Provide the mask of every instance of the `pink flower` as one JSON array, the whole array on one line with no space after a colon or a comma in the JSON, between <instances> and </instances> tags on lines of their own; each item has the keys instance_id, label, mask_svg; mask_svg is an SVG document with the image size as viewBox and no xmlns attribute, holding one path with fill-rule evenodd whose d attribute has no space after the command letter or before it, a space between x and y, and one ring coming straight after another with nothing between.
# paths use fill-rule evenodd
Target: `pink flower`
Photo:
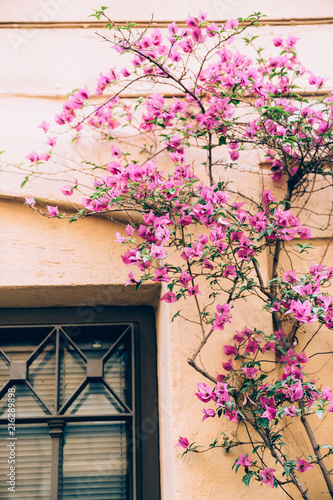
<instances>
[{"instance_id":1,"label":"pink flower","mask_svg":"<svg viewBox=\"0 0 333 500\"><path fill-rule=\"evenodd\" d=\"M276 200L274 196L270 190L265 190L264 188L263 192L263 196L262 194L263 199L263 203L266 207L269 203L276 202Z\"/></svg>"},{"instance_id":2,"label":"pink flower","mask_svg":"<svg viewBox=\"0 0 333 500\"><path fill-rule=\"evenodd\" d=\"M300 38L292 35L291 35L287 37L286 42L286 46L289 47L294 47L296 43Z\"/></svg>"},{"instance_id":3,"label":"pink flower","mask_svg":"<svg viewBox=\"0 0 333 500\"><path fill-rule=\"evenodd\" d=\"M154 45L157 46L161 45L162 41L162 34L159 28L156 28L151 34L151 40Z\"/></svg>"},{"instance_id":4,"label":"pink flower","mask_svg":"<svg viewBox=\"0 0 333 500\"><path fill-rule=\"evenodd\" d=\"M55 217L59 216L59 211L57 206L48 206L47 204L47 209L50 216L51 217Z\"/></svg>"},{"instance_id":5,"label":"pink flower","mask_svg":"<svg viewBox=\"0 0 333 500\"><path fill-rule=\"evenodd\" d=\"M202 295L200 291L199 290L199 285L195 285L194 287L190 287L188 290L188 294L189 296L198 295Z\"/></svg>"},{"instance_id":6,"label":"pink flower","mask_svg":"<svg viewBox=\"0 0 333 500\"><path fill-rule=\"evenodd\" d=\"M134 234L135 228L128 224L125 229L125 231L128 236L132 236Z\"/></svg>"},{"instance_id":7,"label":"pink flower","mask_svg":"<svg viewBox=\"0 0 333 500\"><path fill-rule=\"evenodd\" d=\"M194 29L199 25L199 23L198 19L191 16L189 16L186 21L185 21L188 27Z\"/></svg>"},{"instance_id":8,"label":"pink flower","mask_svg":"<svg viewBox=\"0 0 333 500\"><path fill-rule=\"evenodd\" d=\"M132 270L129 274L128 278L129 278L127 282L126 281L125 286L127 286L131 284L135 284L140 283L140 280L139 280L135 278L134 277L133 272Z\"/></svg>"},{"instance_id":9,"label":"pink flower","mask_svg":"<svg viewBox=\"0 0 333 500\"><path fill-rule=\"evenodd\" d=\"M115 147L113 144L111 147L111 152L112 156L114 156L118 158L122 157L121 156L121 152L120 148L115 148Z\"/></svg>"},{"instance_id":10,"label":"pink flower","mask_svg":"<svg viewBox=\"0 0 333 500\"><path fill-rule=\"evenodd\" d=\"M206 38L202 33L201 29L198 27L194 29L192 33L192 38L195 43L204 43L204 42Z\"/></svg>"},{"instance_id":11,"label":"pink flower","mask_svg":"<svg viewBox=\"0 0 333 500\"><path fill-rule=\"evenodd\" d=\"M322 390L322 396L324 400L328 401L332 401L333 397L331 390L329 386L328 386Z\"/></svg>"},{"instance_id":12,"label":"pink flower","mask_svg":"<svg viewBox=\"0 0 333 500\"><path fill-rule=\"evenodd\" d=\"M265 470L260 471L260 473L262 476L262 482L269 486L274 487L274 475L275 469L269 468L263 469Z\"/></svg>"},{"instance_id":13,"label":"pink flower","mask_svg":"<svg viewBox=\"0 0 333 500\"><path fill-rule=\"evenodd\" d=\"M215 398L215 396L210 386L209 385L202 382L197 384L198 392L194 394L199 398L199 400L205 403L206 403Z\"/></svg>"},{"instance_id":14,"label":"pink flower","mask_svg":"<svg viewBox=\"0 0 333 500\"><path fill-rule=\"evenodd\" d=\"M290 308L286 311L286 315L292 313L297 320L304 323L310 324L313 322L318 320L316 313L312 313L312 308L311 304L309 300L304 301L303 303L299 300L292 300L290 303Z\"/></svg>"},{"instance_id":15,"label":"pink flower","mask_svg":"<svg viewBox=\"0 0 333 500\"><path fill-rule=\"evenodd\" d=\"M122 168L120 164L116 162L112 162L108 163L108 169L111 174L117 174L121 171L121 167Z\"/></svg>"},{"instance_id":16,"label":"pink flower","mask_svg":"<svg viewBox=\"0 0 333 500\"><path fill-rule=\"evenodd\" d=\"M25 202L27 206L33 207L35 205L36 201L34 197L33 196L29 196L31 197L25 198Z\"/></svg>"},{"instance_id":17,"label":"pink flower","mask_svg":"<svg viewBox=\"0 0 333 500\"><path fill-rule=\"evenodd\" d=\"M247 453L245 456L243 453L241 453L236 463L236 465L239 465L245 467L250 467L252 464L252 462Z\"/></svg>"},{"instance_id":18,"label":"pink flower","mask_svg":"<svg viewBox=\"0 0 333 500\"><path fill-rule=\"evenodd\" d=\"M192 40L188 39L185 40L179 43L179 47L186 53L191 53L193 49L193 45L194 45Z\"/></svg>"},{"instance_id":19,"label":"pink flower","mask_svg":"<svg viewBox=\"0 0 333 500\"><path fill-rule=\"evenodd\" d=\"M218 330L224 330L224 325L230 323L232 317L226 314L220 315L216 313L215 314L215 319L213 323L213 329Z\"/></svg>"},{"instance_id":20,"label":"pink flower","mask_svg":"<svg viewBox=\"0 0 333 500\"><path fill-rule=\"evenodd\" d=\"M310 85L316 85L317 83L317 77L315 75L311 74L309 78L309 80L308 80Z\"/></svg>"},{"instance_id":21,"label":"pink flower","mask_svg":"<svg viewBox=\"0 0 333 500\"><path fill-rule=\"evenodd\" d=\"M231 304L226 303L222 305L218 304L216 307L217 312L224 315L228 314L232 308Z\"/></svg>"},{"instance_id":22,"label":"pink flower","mask_svg":"<svg viewBox=\"0 0 333 500\"><path fill-rule=\"evenodd\" d=\"M178 223L184 226L186 226L190 225L192 221L192 217L190 216L184 216L178 220Z\"/></svg>"},{"instance_id":23,"label":"pink flower","mask_svg":"<svg viewBox=\"0 0 333 500\"><path fill-rule=\"evenodd\" d=\"M186 271L182 271L182 272L179 278L179 282L186 288L188 287L188 283L192 280L192 278Z\"/></svg>"},{"instance_id":24,"label":"pink flower","mask_svg":"<svg viewBox=\"0 0 333 500\"><path fill-rule=\"evenodd\" d=\"M33 151L28 155L25 157L32 162L36 162L39 161L39 155L34 151Z\"/></svg>"},{"instance_id":25,"label":"pink flower","mask_svg":"<svg viewBox=\"0 0 333 500\"><path fill-rule=\"evenodd\" d=\"M164 301L168 303L173 303L177 301L177 297L176 296L173 292L169 291L168 291L159 299L162 301Z\"/></svg>"},{"instance_id":26,"label":"pink flower","mask_svg":"<svg viewBox=\"0 0 333 500\"><path fill-rule=\"evenodd\" d=\"M233 29L237 28L239 24L238 20L234 19L229 19L224 26L225 31L226 30Z\"/></svg>"},{"instance_id":27,"label":"pink flower","mask_svg":"<svg viewBox=\"0 0 333 500\"><path fill-rule=\"evenodd\" d=\"M199 12L199 16L198 17L201 22L203 22L207 20L208 12L205 12L200 10Z\"/></svg>"},{"instance_id":28,"label":"pink flower","mask_svg":"<svg viewBox=\"0 0 333 500\"><path fill-rule=\"evenodd\" d=\"M128 68L122 68L120 71L121 74L126 78L127 78L132 74L126 69Z\"/></svg>"},{"instance_id":29,"label":"pink flower","mask_svg":"<svg viewBox=\"0 0 333 500\"><path fill-rule=\"evenodd\" d=\"M295 405L290 405L289 407L285 408L285 415L287 415L293 417L296 415L296 409Z\"/></svg>"},{"instance_id":30,"label":"pink flower","mask_svg":"<svg viewBox=\"0 0 333 500\"><path fill-rule=\"evenodd\" d=\"M234 422L237 423L238 421L238 415L236 410L232 409L232 411L231 412L229 408L227 408L223 416L226 417L228 417L230 422Z\"/></svg>"},{"instance_id":31,"label":"pink flower","mask_svg":"<svg viewBox=\"0 0 333 500\"><path fill-rule=\"evenodd\" d=\"M126 240L126 238L121 235L117 230L116 232L116 241L122 243L124 243Z\"/></svg>"},{"instance_id":32,"label":"pink flower","mask_svg":"<svg viewBox=\"0 0 333 500\"><path fill-rule=\"evenodd\" d=\"M73 188L71 186L67 185L62 188L60 188L60 189L65 196L71 196L73 193Z\"/></svg>"},{"instance_id":33,"label":"pink flower","mask_svg":"<svg viewBox=\"0 0 333 500\"><path fill-rule=\"evenodd\" d=\"M266 404L265 405L266 410L261 416L262 418L266 418L270 421L274 419L276 416L276 409L271 407Z\"/></svg>"},{"instance_id":34,"label":"pink flower","mask_svg":"<svg viewBox=\"0 0 333 500\"><path fill-rule=\"evenodd\" d=\"M242 369L244 373L247 378L251 378L254 379L258 371L259 370L253 367L243 367L240 369Z\"/></svg>"},{"instance_id":35,"label":"pink flower","mask_svg":"<svg viewBox=\"0 0 333 500\"><path fill-rule=\"evenodd\" d=\"M285 335L283 331L281 330L283 329L280 329L276 331L273 333L274 339L275 337L278 341L282 339L282 337L285 337Z\"/></svg>"},{"instance_id":36,"label":"pink flower","mask_svg":"<svg viewBox=\"0 0 333 500\"><path fill-rule=\"evenodd\" d=\"M258 343L255 341L250 339L247 343L246 346L244 353L246 354L249 353L255 354L257 351L259 347Z\"/></svg>"},{"instance_id":37,"label":"pink flower","mask_svg":"<svg viewBox=\"0 0 333 500\"><path fill-rule=\"evenodd\" d=\"M265 353L266 351L270 351L275 352L276 344L273 342L269 342L265 343L265 344L262 349L262 352Z\"/></svg>"},{"instance_id":38,"label":"pink flower","mask_svg":"<svg viewBox=\"0 0 333 500\"><path fill-rule=\"evenodd\" d=\"M230 402L230 396L228 390L228 384L223 381L226 379L226 376L223 377L221 374L219 377L218 383L215 388L214 391L218 399L217 398L216 404L221 406L225 406L225 403Z\"/></svg>"},{"instance_id":39,"label":"pink flower","mask_svg":"<svg viewBox=\"0 0 333 500\"><path fill-rule=\"evenodd\" d=\"M214 269L214 266L208 259L204 258L203 261L203 266L201 267L206 268L212 270Z\"/></svg>"},{"instance_id":40,"label":"pink flower","mask_svg":"<svg viewBox=\"0 0 333 500\"><path fill-rule=\"evenodd\" d=\"M175 447L180 446L186 449L188 448L189 444L189 442L187 438L179 436L177 444L176 443Z\"/></svg>"},{"instance_id":41,"label":"pink flower","mask_svg":"<svg viewBox=\"0 0 333 500\"><path fill-rule=\"evenodd\" d=\"M231 265L228 265L224 270L224 274L223 272L224 277L228 278L232 277L236 277L237 273L236 272L235 266Z\"/></svg>"},{"instance_id":42,"label":"pink flower","mask_svg":"<svg viewBox=\"0 0 333 500\"><path fill-rule=\"evenodd\" d=\"M224 364L222 361L222 365L224 369L224 370L228 371L232 371L234 367L233 366L233 362L231 358L226 362Z\"/></svg>"},{"instance_id":43,"label":"pink flower","mask_svg":"<svg viewBox=\"0 0 333 500\"><path fill-rule=\"evenodd\" d=\"M237 350L235 346L229 345L224 345L223 348L224 352L227 356L232 355L237 355Z\"/></svg>"},{"instance_id":44,"label":"pink flower","mask_svg":"<svg viewBox=\"0 0 333 500\"><path fill-rule=\"evenodd\" d=\"M229 154L232 161L237 161L239 157L239 152L235 150L231 150L230 152L229 150Z\"/></svg>"},{"instance_id":45,"label":"pink flower","mask_svg":"<svg viewBox=\"0 0 333 500\"><path fill-rule=\"evenodd\" d=\"M301 364L307 364L305 363L309 362L309 358L306 355L304 351L300 352L302 353L297 354L296 361Z\"/></svg>"},{"instance_id":46,"label":"pink flower","mask_svg":"<svg viewBox=\"0 0 333 500\"><path fill-rule=\"evenodd\" d=\"M164 249L163 245L156 245L153 243L152 242L151 249L151 256L152 258L161 259L166 255L165 249Z\"/></svg>"},{"instance_id":47,"label":"pink flower","mask_svg":"<svg viewBox=\"0 0 333 500\"><path fill-rule=\"evenodd\" d=\"M50 155L47 153L43 153L39 155L37 153L33 152L29 155L25 157L29 159L30 159L31 162L40 161L47 161L50 159Z\"/></svg>"},{"instance_id":48,"label":"pink flower","mask_svg":"<svg viewBox=\"0 0 333 500\"><path fill-rule=\"evenodd\" d=\"M289 387L289 396L291 401L302 399L303 395L303 388L300 380L294 384Z\"/></svg>"},{"instance_id":49,"label":"pink flower","mask_svg":"<svg viewBox=\"0 0 333 500\"><path fill-rule=\"evenodd\" d=\"M326 266L324 265L317 264L313 261L312 260L313 264L310 267L310 273L315 276L318 277L323 270L324 270Z\"/></svg>"},{"instance_id":50,"label":"pink flower","mask_svg":"<svg viewBox=\"0 0 333 500\"><path fill-rule=\"evenodd\" d=\"M272 41L275 47L283 46L282 45L283 41L281 37L278 37L272 40Z\"/></svg>"},{"instance_id":51,"label":"pink flower","mask_svg":"<svg viewBox=\"0 0 333 500\"><path fill-rule=\"evenodd\" d=\"M50 147L54 147L56 144L57 137L49 137L48 135L47 139L46 144L52 146Z\"/></svg>"},{"instance_id":52,"label":"pink flower","mask_svg":"<svg viewBox=\"0 0 333 500\"><path fill-rule=\"evenodd\" d=\"M162 267L164 268L156 269L155 272L156 276L153 281L156 282L166 282L166 283L170 282L170 279L166 267Z\"/></svg>"},{"instance_id":53,"label":"pink flower","mask_svg":"<svg viewBox=\"0 0 333 500\"><path fill-rule=\"evenodd\" d=\"M203 421L208 418L210 417L213 418L215 417L215 410L213 409L204 409L201 411L205 414L204 415L202 419L202 421Z\"/></svg>"},{"instance_id":54,"label":"pink flower","mask_svg":"<svg viewBox=\"0 0 333 500\"><path fill-rule=\"evenodd\" d=\"M175 22L172 23L168 25L168 30L171 35L174 35L178 33L178 28Z\"/></svg>"},{"instance_id":55,"label":"pink flower","mask_svg":"<svg viewBox=\"0 0 333 500\"><path fill-rule=\"evenodd\" d=\"M300 237L300 239L310 239L312 238L311 231L311 230L312 229L303 227L298 230L298 233Z\"/></svg>"},{"instance_id":56,"label":"pink flower","mask_svg":"<svg viewBox=\"0 0 333 500\"><path fill-rule=\"evenodd\" d=\"M42 128L45 134L46 133L47 133L50 127L50 124L48 123L44 120L38 127L38 128Z\"/></svg>"},{"instance_id":57,"label":"pink flower","mask_svg":"<svg viewBox=\"0 0 333 500\"><path fill-rule=\"evenodd\" d=\"M300 285L292 287L294 291L303 296L303 297L308 296L314 293L313 287L312 287L311 283L306 284L308 285Z\"/></svg>"},{"instance_id":58,"label":"pink flower","mask_svg":"<svg viewBox=\"0 0 333 500\"><path fill-rule=\"evenodd\" d=\"M210 25L206 26L207 36L211 38L213 37L219 32L219 28L217 24L213 22Z\"/></svg>"},{"instance_id":59,"label":"pink flower","mask_svg":"<svg viewBox=\"0 0 333 500\"><path fill-rule=\"evenodd\" d=\"M176 50L174 49L170 51L169 59L170 58L173 62L177 62L176 63L181 61L181 56L179 52Z\"/></svg>"},{"instance_id":60,"label":"pink flower","mask_svg":"<svg viewBox=\"0 0 333 500\"><path fill-rule=\"evenodd\" d=\"M226 375L222 374L220 374L216 372L217 374L216 378L217 382L221 383L225 381L226 377Z\"/></svg>"},{"instance_id":61,"label":"pink flower","mask_svg":"<svg viewBox=\"0 0 333 500\"><path fill-rule=\"evenodd\" d=\"M313 466L308 462L305 460L300 459L297 457L296 456L297 460L297 465L294 469L302 473L314 467Z\"/></svg>"}]
</instances>

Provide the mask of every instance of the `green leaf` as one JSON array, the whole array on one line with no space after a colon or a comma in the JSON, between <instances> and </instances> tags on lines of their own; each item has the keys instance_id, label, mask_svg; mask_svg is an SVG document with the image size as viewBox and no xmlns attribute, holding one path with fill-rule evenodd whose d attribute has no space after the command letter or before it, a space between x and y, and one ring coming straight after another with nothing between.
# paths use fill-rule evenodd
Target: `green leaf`
<instances>
[{"instance_id":1,"label":"green leaf","mask_svg":"<svg viewBox=\"0 0 333 500\"><path fill-rule=\"evenodd\" d=\"M29 180L29 176L26 176L21 184L21 188L23 188L28 181Z\"/></svg>"},{"instance_id":2,"label":"green leaf","mask_svg":"<svg viewBox=\"0 0 333 500\"><path fill-rule=\"evenodd\" d=\"M218 143L220 147L221 146L226 144L226 138L224 136L220 136L219 139Z\"/></svg>"},{"instance_id":3,"label":"green leaf","mask_svg":"<svg viewBox=\"0 0 333 500\"><path fill-rule=\"evenodd\" d=\"M269 429L269 420L266 418L260 418L262 417L258 418L258 423L260 427L264 428Z\"/></svg>"},{"instance_id":4,"label":"green leaf","mask_svg":"<svg viewBox=\"0 0 333 500\"><path fill-rule=\"evenodd\" d=\"M291 461L287 461L284 465L284 470L287 478L288 477L289 477L291 473L294 469L296 465L296 461L295 461L289 460Z\"/></svg>"},{"instance_id":5,"label":"green leaf","mask_svg":"<svg viewBox=\"0 0 333 500\"><path fill-rule=\"evenodd\" d=\"M136 289L137 291L140 287L142 283L141 281L137 283L136 285Z\"/></svg>"},{"instance_id":6,"label":"green leaf","mask_svg":"<svg viewBox=\"0 0 333 500\"><path fill-rule=\"evenodd\" d=\"M316 408L316 413L318 417L318 418L322 418L322 417L325 413L325 409L323 408L318 408L317 410Z\"/></svg>"},{"instance_id":7,"label":"green leaf","mask_svg":"<svg viewBox=\"0 0 333 500\"><path fill-rule=\"evenodd\" d=\"M232 466L232 470L235 468L236 464L237 460L238 462L238 456L235 460L233 465Z\"/></svg>"},{"instance_id":8,"label":"green leaf","mask_svg":"<svg viewBox=\"0 0 333 500\"><path fill-rule=\"evenodd\" d=\"M181 310L180 310L176 312L173 316L171 320L173 322L178 316L181 312Z\"/></svg>"},{"instance_id":9,"label":"green leaf","mask_svg":"<svg viewBox=\"0 0 333 500\"><path fill-rule=\"evenodd\" d=\"M249 486L250 481L254 473L254 472L251 471L249 472L243 476L242 481L246 486Z\"/></svg>"},{"instance_id":10,"label":"green leaf","mask_svg":"<svg viewBox=\"0 0 333 500\"><path fill-rule=\"evenodd\" d=\"M306 250L313 249L312 245L307 243L303 244L296 243L295 246L299 247L301 251L300 253L304 252L308 253L308 251Z\"/></svg>"}]
</instances>

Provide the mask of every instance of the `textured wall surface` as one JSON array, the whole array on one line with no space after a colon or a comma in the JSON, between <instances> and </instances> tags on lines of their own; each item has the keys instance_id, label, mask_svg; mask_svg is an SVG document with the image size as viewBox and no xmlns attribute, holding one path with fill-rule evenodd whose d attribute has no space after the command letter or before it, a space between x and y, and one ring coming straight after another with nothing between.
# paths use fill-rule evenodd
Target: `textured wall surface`
<instances>
[{"instance_id":1,"label":"textured wall surface","mask_svg":"<svg viewBox=\"0 0 333 500\"><path fill-rule=\"evenodd\" d=\"M221 421L208 421L201 425L201 404L193 396L200 378L185 362L197 345L191 323L169 322L176 309L158 301L160 287L147 285L137 293L124 285L128 272L120 258L121 248L114 240L118 225L106 219L94 217L70 225L65 221L51 220L41 217L23 206L22 199L32 193L51 203L66 204L59 190L64 180L55 174L52 181L45 175L21 189L22 175L9 166L0 176L0 238L1 250L0 273L0 307L78 306L89 309L102 304L153 304L157 310L158 370L160 402L161 476L162 500L242 500L264 500L273 493L262 483L248 490L229 469L238 453L234 450L227 456L218 449L200 456L190 455L181 460L179 449L173 449L178 435L188 435L190 439L205 442L222 431ZM0 76L0 150L7 150L2 157L9 163L19 162L33 149L37 151L43 147L44 136L38 126L44 118L48 121L60 110L62 101L67 92L86 84L92 88L100 71L106 71L115 64L115 54L99 39L88 15L102 3L111 5L110 1L99 2L88 0L14 0L0 3L0 41L2 70ZM165 21L182 20L201 9L208 10L211 20L222 20L228 17L245 16L254 11L261 11L268 16L259 32L264 46L272 36L294 34L302 39L298 43L300 58L314 73L331 79L328 86L333 87L333 2L329 0L314 1L231 0L145 1L125 0L117 3L108 11L114 19L148 21L154 11L154 21L165 27ZM235 320L230 331L216 332L216 338L203 354L203 362L209 363L212 370L220 370L223 343L246 324L269 328L270 320L250 303L233 311ZM231 177L238 187L245 186L254 194L272 186L268 173L260 168L255 155L249 155ZM311 372L320 378L324 386L330 382L333 366L332 358L326 357L320 361L311 360ZM328 500L324 484L310 471L304 478L314 500ZM77 161L86 153L85 146L71 146L69 141L62 145L62 153ZM332 234L327 230L314 244L317 262L324 254ZM329 196L319 197L312 204L313 212L320 214L331 202ZM317 344L318 349L333 350L332 334L324 333ZM299 444L309 446L300 429L296 430L291 444L297 454ZM333 421L326 418L316 430L325 442ZM223 419L223 432L234 432L234 425ZM267 274L269 256L261 258L262 273ZM333 249L328 249L325 260L333 265ZM287 497L280 491L274 490L274 498L278 500ZM309 262L303 258L298 267L306 269Z\"/></svg>"}]
</instances>

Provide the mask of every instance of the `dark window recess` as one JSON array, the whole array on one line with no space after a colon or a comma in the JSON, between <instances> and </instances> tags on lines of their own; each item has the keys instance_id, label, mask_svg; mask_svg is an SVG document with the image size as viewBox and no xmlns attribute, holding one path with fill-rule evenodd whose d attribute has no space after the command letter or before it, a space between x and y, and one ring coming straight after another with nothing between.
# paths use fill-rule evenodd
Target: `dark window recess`
<instances>
[{"instance_id":1,"label":"dark window recess","mask_svg":"<svg viewBox=\"0 0 333 500\"><path fill-rule=\"evenodd\" d=\"M22 500L156 500L160 499L159 486L157 386L154 317L151 308L118 308L104 307L89 317L89 323L83 321L81 309L0 310L0 384L0 499L12 499L13 493L8 491L7 476L9 471L7 443L8 439L7 396L9 388L15 387L16 403L16 496Z\"/></svg>"}]
</instances>

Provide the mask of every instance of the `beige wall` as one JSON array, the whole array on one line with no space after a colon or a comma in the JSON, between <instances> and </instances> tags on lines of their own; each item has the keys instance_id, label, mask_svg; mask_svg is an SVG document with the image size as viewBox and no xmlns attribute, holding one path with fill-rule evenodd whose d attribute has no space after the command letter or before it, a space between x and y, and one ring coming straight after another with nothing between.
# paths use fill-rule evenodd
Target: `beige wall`
<instances>
[{"instance_id":1,"label":"beige wall","mask_svg":"<svg viewBox=\"0 0 333 500\"><path fill-rule=\"evenodd\" d=\"M201 378L185 362L196 346L197 340L189 323L169 322L176 309L158 301L159 287L147 285L137 293L123 286L128 272L120 260L120 246L114 242L119 225L106 219L94 217L70 225L65 221L43 219L22 205L22 197L32 193L52 203L64 203L58 188L64 184L63 177L50 181L47 175L21 190L22 175L9 166L1 175L0 192L0 240L1 246L0 279L0 307L87 306L103 304L153 304L157 310L158 374L159 379L162 500L219 500L264 499L273 493L260 483L248 490L241 482L241 475L235 476L230 469L238 453L234 450L227 457L220 449L199 456L191 455L180 461L180 451L173 448L178 434L187 435L189 439L209 443L213 434L235 432L235 426L224 419L201 423L201 404L193 395ZM87 0L62 0L36 1L13 0L0 2L0 38L2 70L0 77L0 150L5 149L4 159L10 163L18 162L33 149L42 149L44 137L37 127L44 118L50 121L61 106L61 100L67 92L80 85L93 86L98 73L114 65L114 53L94 35L96 30L86 22L93 7L110 3ZM299 51L303 61L317 74L333 78L333 4L331 0L314 1L220 0L199 1L141 2L127 0L123 2L112 2L115 19L148 20L153 10L155 21L181 19L203 7L210 12L210 17L219 20L256 11L267 13L269 18L260 30L265 45L272 36L292 33L300 36ZM211 371L220 370L223 343L232 336L234 330L248 324L265 327L270 325L270 320L252 303L234 310L235 323L222 334L216 331L214 341L203 354L203 361L209 364ZM249 155L232 177L237 186L250 186L254 193L271 186L268 173L258 168L257 158ZM331 358L312 363L311 369L320 379L324 386L330 382L333 366ZM310 471L304 478L315 500L326 500L325 487ZM72 146L64 141L62 152L75 160L86 153L85 146ZM328 229L321 239L315 240L316 258L321 259L331 233ZM333 350L332 336L325 333L317 343L320 348ZM326 418L318 430L326 441L333 419ZM296 453L300 442L307 448L307 442L301 431L296 431L297 442L290 438ZM317 213L329 199L319 200L312 206ZM269 265L265 255L260 263L265 273ZM275 489L273 498L282 500L286 496ZM328 258L333 265L333 250L329 250ZM45 24L33 29L36 22ZM192 313L188 301L184 306Z\"/></svg>"}]
</instances>

